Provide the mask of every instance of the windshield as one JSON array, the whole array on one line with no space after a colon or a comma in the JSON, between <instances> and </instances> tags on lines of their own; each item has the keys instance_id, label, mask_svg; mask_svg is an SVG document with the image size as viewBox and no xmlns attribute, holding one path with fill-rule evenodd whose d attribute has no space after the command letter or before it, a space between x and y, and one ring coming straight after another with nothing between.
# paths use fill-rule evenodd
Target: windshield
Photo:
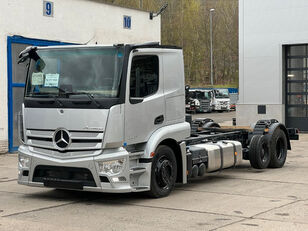
<instances>
[{"instance_id":1,"label":"windshield","mask_svg":"<svg viewBox=\"0 0 308 231\"><path fill-rule=\"evenodd\" d=\"M210 92L196 91L191 91L190 93L191 97L195 99L208 100L210 99Z\"/></svg>"},{"instance_id":2,"label":"windshield","mask_svg":"<svg viewBox=\"0 0 308 231\"><path fill-rule=\"evenodd\" d=\"M108 47L104 48L92 48L76 48L46 49L36 50L37 56L31 60L27 80L25 97L56 97L60 98L65 95L66 96L74 94L89 94L94 97L103 98L114 98L118 97L119 91L120 79L122 71L123 61L123 48Z\"/></svg>"},{"instance_id":3,"label":"windshield","mask_svg":"<svg viewBox=\"0 0 308 231\"><path fill-rule=\"evenodd\" d=\"M229 94L228 89L218 89L216 90L215 91L215 97L218 98L229 98Z\"/></svg>"}]
</instances>

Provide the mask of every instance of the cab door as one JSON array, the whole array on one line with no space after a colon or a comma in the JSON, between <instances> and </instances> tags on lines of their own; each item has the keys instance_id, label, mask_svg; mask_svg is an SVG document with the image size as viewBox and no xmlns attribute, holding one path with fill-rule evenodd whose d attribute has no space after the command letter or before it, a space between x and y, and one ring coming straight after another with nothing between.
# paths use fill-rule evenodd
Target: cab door
<instances>
[{"instance_id":1,"label":"cab door","mask_svg":"<svg viewBox=\"0 0 308 231\"><path fill-rule=\"evenodd\" d=\"M128 75L125 110L125 141L128 145L146 142L154 131L165 125L165 104L163 88L162 57L158 54L154 54L140 50L131 55L128 67Z\"/></svg>"}]
</instances>

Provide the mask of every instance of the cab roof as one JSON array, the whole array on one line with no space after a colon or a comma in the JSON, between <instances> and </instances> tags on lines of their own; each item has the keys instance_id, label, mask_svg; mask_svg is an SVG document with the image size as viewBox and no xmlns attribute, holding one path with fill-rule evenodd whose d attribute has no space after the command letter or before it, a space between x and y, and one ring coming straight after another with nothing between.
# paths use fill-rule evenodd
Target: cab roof
<instances>
[{"instance_id":1,"label":"cab roof","mask_svg":"<svg viewBox=\"0 0 308 231\"><path fill-rule=\"evenodd\" d=\"M128 46L132 49L143 48L151 48L170 49L182 49L182 48L177 46L171 45L162 45L158 43L160 42L149 42L151 43L133 44L110 44L106 45L100 44L93 44L87 45L89 44L73 45L65 45L53 46L49 46L37 47L37 49L47 49L51 48L55 49L60 48L95 48L114 47L121 47Z\"/></svg>"}]
</instances>

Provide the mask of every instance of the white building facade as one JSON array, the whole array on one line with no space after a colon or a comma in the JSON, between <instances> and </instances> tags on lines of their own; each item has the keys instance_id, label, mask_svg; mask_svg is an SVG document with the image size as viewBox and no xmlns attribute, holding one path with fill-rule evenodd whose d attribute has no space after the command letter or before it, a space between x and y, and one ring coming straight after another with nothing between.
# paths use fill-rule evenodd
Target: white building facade
<instances>
[{"instance_id":1,"label":"white building facade","mask_svg":"<svg viewBox=\"0 0 308 231\"><path fill-rule=\"evenodd\" d=\"M0 62L0 153L4 153L8 151L12 152L16 150L19 144L17 130L17 114L22 104L25 78L25 64L17 65L17 55L27 46L34 45L85 44L108 44L131 43L160 42L161 36L161 24L160 17L156 17L151 21L148 12L124 8L101 3L94 0L53 0L49 1L39 0L1 0L0 7L0 53L1 57Z\"/></svg>"},{"instance_id":2,"label":"white building facade","mask_svg":"<svg viewBox=\"0 0 308 231\"><path fill-rule=\"evenodd\" d=\"M289 127L296 127L302 130L308 131L308 106L307 108L308 73L308 0L239 0L239 60L240 71L239 84L239 103L237 107L237 125L249 125L260 119L269 119L274 118L284 123Z\"/></svg>"}]
</instances>

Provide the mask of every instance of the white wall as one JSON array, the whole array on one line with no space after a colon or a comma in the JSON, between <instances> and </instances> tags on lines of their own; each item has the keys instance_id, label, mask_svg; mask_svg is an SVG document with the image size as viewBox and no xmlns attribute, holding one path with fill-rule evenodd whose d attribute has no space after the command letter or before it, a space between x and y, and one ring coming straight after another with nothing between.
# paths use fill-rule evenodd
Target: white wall
<instances>
[{"instance_id":1,"label":"white wall","mask_svg":"<svg viewBox=\"0 0 308 231\"><path fill-rule=\"evenodd\" d=\"M285 114L283 102L284 102L283 81L283 57L282 55L283 45L292 44L308 43L308 0L239 0L239 57L240 72L239 83L239 104L237 108L237 123L240 125L248 125L259 119L270 118L276 118L284 123ZM255 113L259 104L267 105L268 114L264 115L259 115ZM255 109L251 110L253 105Z\"/></svg>"},{"instance_id":2,"label":"white wall","mask_svg":"<svg viewBox=\"0 0 308 231\"><path fill-rule=\"evenodd\" d=\"M149 13L147 12L108 5L86 0L52 0L54 3L54 17L43 17L43 0L1 0L0 7L0 153L7 150L8 131L7 108L7 53L6 49L7 43L7 36L18 35L25 37L76 43L85 43L91 40L89 44L97 42L101 44L128 43L139 43L153 41L160 41L161 37L160 31L160 16L149 21ZM123 29L123 15L127 15L132 17L132 29Z\"/></svg>"}]
</instances>

